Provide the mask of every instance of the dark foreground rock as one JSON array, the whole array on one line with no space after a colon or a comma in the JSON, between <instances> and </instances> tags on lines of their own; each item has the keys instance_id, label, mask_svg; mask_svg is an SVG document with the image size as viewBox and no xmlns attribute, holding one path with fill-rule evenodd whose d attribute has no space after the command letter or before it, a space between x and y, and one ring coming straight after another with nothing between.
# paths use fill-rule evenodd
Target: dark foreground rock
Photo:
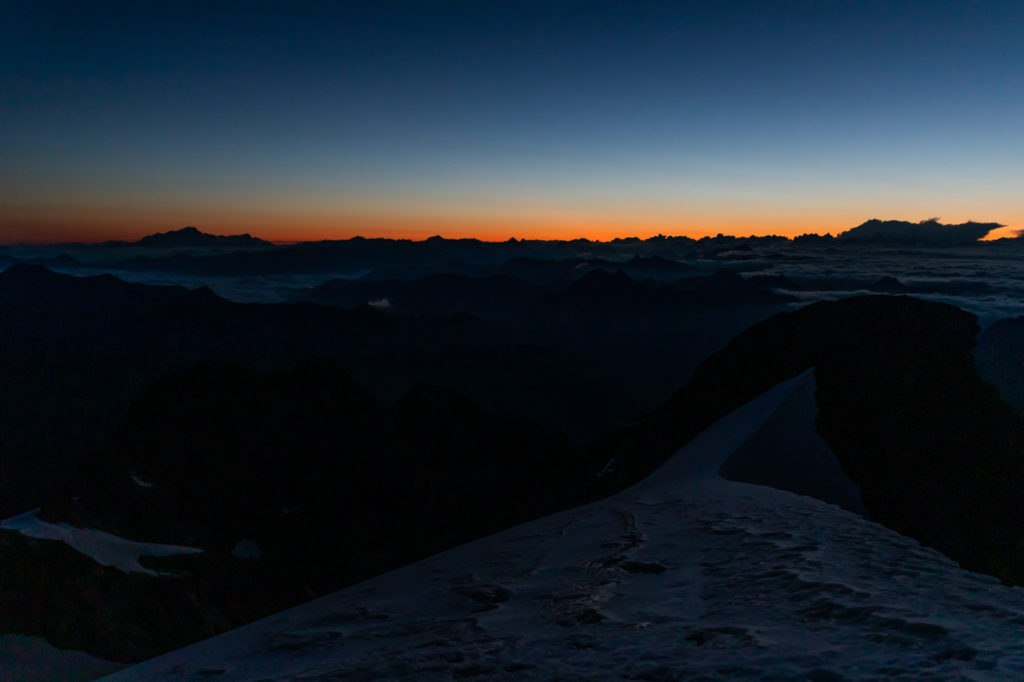
<instances>
[{"instance_id":1,"label":"dark foreground rock","mask_svg":"<svg viewBox=\"0 0 1024 682\"><path fill-rule=\"evenodd\" d=\"M391 407L380 404L334 365L311 359L286 372L263 373L235 367L201 367L160 382L132 407L114 437L85 461L63 492L42 510L41 518L82 528L97 528L131 540L200 547L204 553L142 560L143 565L162 574L153 576L104 568L58 542L26 539L9 531L0 536L8 545L0 556L0 627L3 631L42 636L58 647L86 650L111 660L139 660L199 639L563 506L570 452L564 436L515 418L490 415L456 393L419 385Z\"/></svg>"}]
</instances>

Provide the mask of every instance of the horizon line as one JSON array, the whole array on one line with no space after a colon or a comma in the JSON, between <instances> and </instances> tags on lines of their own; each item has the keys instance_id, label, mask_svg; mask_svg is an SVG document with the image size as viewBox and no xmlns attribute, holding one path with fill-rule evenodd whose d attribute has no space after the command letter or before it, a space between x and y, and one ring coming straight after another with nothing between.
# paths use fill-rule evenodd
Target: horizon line
<instances>
[{"instance_id":1,"label":"horizon line","mask_svg":"<svg viewBox=\"0 0 1024 682\"><path fill-rule=\"evenodd\" d=\"M277 246L285 246L306 243L337 242L360 239L365 240L400 241L416 243L436 239L452 241L472 241L495 244L507 243L511 241L565 243L573 242L606 243L631 240L646 241L653 239L685 239L693 241L721 238L748 240L765 238L792 241L799 237L837 238L842 234L872 221L895 222L922 225L940 220L936 218L915 221L871 218L855 226L835 232L808 231L788 234L770 231L741 234L721 230L687 234L659 231L655 233L645 230L639 233L605 236L601 230L598 235L586 236L582 234L571 236L539 236L526 231L524 236L513 235L504 238L494 235L468 232L455 228L445 236L442 231L422 230L399 230L383 234L344 231L339 235L311 236L307 238L272 238L262 237L249 231L207 232L206 229L217 230L222 228L200 228L192 224L130 236L126 235L64 239L42 238L37 240L21 238L17 241L0 241L0 247L7 248L22 246L55 246L68 245L97 246L105 244L133 245L145 238L157 235L172 234L190 228L202 234L217 237L249 237ZM938 223L944 227L954 227L973 223L995 225L987 234L975 241L980 242L1019 237L1019 231L1003 223L976 221L972 219L959 223Z\"/></svg>"}]
</instances>

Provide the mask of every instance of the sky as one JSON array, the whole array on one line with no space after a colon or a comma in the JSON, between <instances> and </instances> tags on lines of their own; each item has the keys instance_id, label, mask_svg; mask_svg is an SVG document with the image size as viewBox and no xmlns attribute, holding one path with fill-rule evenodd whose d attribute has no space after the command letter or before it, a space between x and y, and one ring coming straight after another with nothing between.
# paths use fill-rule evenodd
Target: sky
<instances>
[{"instance_id":1,"label":"sky","mask_svg":"<svg viewBox=\"0 0 1024 682\"><path fill-rule=\"evenodd\" d=\"M837 233L871 218L997 221L1024 230L1024 2L914 2L599 2L429 2L64 2L0 0L0 243L134 238L191 224L218 234L245 232L278 241L363 236L605 239L618 236Z\"/></svg>"}]
</instances>

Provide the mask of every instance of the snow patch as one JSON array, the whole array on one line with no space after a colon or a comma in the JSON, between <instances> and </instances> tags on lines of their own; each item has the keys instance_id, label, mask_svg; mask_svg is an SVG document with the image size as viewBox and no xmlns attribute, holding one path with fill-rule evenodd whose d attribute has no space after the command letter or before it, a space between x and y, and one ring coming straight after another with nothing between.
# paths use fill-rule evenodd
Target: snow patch
<instances>
[{"instance_id":1,"label":"snow patch","mask_svg":"<svg viewBox=\"0 0 1024 682\"><path fill-rule=\"evenodd\" d=\"M144 567L138 562L141 556L160 557L200 553L202 549L175 545L137 542L125 539L100 530L78 528L65 523L54 524L38 518L39 508L29 512L1 521L0 525L3 529L16 531L28 537L63 542L80 553L89 557L101 565L113 567L127 573L140 573L156 576L165 574Z\"/></svg>"}]
</instances>

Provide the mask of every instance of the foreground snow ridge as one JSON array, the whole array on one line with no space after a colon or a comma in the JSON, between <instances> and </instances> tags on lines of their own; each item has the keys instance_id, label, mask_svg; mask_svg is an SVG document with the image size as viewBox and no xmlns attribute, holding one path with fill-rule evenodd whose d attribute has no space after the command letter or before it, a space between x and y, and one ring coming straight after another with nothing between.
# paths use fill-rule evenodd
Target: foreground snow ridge
<instances>
[{"instance_id":1,"label":"foreground snow ridge","mask_svg":"<svg viewBox=\"0 0 1024 682\"><path fill-rule=\"evenodd\" d=\"M771 488L727 481L716 474L729 455L759 431L797 387L814 377L807 373L782 383L711 426L645 481L611 498L534 521L435 556L231 632L121 671L109 680L197 680L471 679L679 680L1008 679L1024 677L1024 590L1002 586L995 579L964 571L944 556L837 506Z\"/></svg>"}]
</instances>

